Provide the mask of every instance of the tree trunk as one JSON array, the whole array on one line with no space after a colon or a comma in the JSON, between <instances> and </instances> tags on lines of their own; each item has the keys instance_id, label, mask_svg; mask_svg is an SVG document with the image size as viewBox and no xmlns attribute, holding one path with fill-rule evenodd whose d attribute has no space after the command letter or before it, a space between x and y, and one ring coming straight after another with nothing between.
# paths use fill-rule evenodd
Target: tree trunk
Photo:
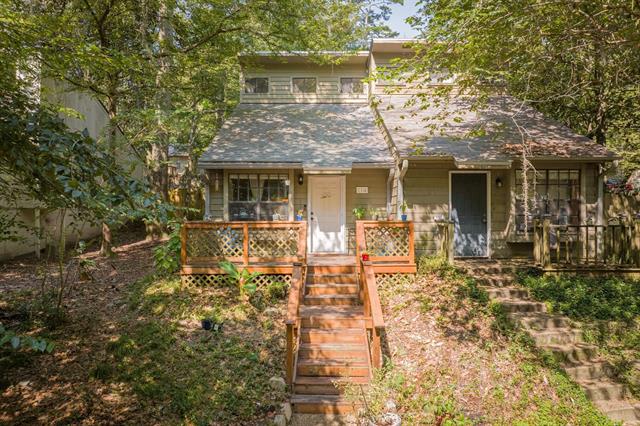
<instances>
[{"instance_id":1,"label":"tree trunk","mask_svg":"<svg viewBox=\"0 0 640 426\"><path fill-rule=\"evenodd\" d=\"M107 143L109 154L115 156L116 154L116 146L117 128L115 124L115 120L117 113L117 98L115 94L115 84L112 85L113 90L107 101L107 110L109 118L107 133ZM114 256L112 241L112 235L110 227L108 223L102 222L102 237L101 242L100 255L110 257Z\"/></svg>"},{"instance_id":2,"label":"tree trunk","mask_svg":"<svg viewBox=\"0 0 640 426\"><path fill-rule=\"evenodd\" d=\"M173 41L171 18L173 7L171 0L162 0L160 4L158 34L158 67L155 80L156 94L156 140L152 143L147 160L150 171L150 180L153 188L166 203L169 199L168 190L168 157L169 135L166 128L166 118L171 108L171 98L170 93L166 86L166 82L171 66L170 52ZM147 239L156 239L163 236L164 232L161 222L148 222L146 225Z\"/></svg>"}]
</instances>

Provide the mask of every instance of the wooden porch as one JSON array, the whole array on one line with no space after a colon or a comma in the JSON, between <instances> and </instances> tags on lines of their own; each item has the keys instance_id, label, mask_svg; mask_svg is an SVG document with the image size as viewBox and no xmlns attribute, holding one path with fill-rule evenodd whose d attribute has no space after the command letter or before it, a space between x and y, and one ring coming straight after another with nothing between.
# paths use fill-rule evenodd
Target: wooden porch
<instances>
[{"instance_id":1,"label":"wooden porch","mask_svg":"<svg viewBox=\"0 0 640 426\"><path fill-rule=\"evenodd\" d=\"M346 381L367 385L372 380L374 369L382 367L383 352L382 343L385 326L377 288L384 281L416 273L413 223L400 221L356 221L356 256L307 254L307 222L188 222L183 225L181 243L181 272L184 284L216 284L226 277L218 263L225 259L252 271L262 272L264 281L273 278L291 283L287 306L286 333L286 377L292 393L294 411L314 413L340 413L352 410L352 405L343 399L334 382ZM362 260L362 253L369 254L369 260Z\"/></svg>"}]
</instances>

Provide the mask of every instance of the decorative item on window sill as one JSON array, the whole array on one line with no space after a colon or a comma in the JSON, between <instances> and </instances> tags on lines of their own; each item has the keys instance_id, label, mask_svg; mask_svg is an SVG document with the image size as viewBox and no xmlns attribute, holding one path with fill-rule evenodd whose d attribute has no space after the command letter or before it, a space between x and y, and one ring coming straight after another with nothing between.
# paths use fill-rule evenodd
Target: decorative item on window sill
<instances>
[{"instance_id":1,"label":"decorative item on window sill","mask_svg":"<svg viewBox=\"0 0 640 426\"><path fill-rule=\"evenodd\" d=\"M500 177L496 178L495 183L497 188L502 188L503 184L503 183Z\"/></svg>"}]
</instances>

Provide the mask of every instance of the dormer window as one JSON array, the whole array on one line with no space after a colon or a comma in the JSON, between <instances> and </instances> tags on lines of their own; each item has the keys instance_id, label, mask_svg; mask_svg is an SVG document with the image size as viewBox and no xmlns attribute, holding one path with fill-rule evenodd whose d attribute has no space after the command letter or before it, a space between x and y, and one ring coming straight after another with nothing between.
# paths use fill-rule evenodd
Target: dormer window
<instances>
[{"instance_id":1,"label":"dormer window","mask_svg":"<svg viewBox=\"0 0 640 426\"><path fill-rule=\"evenodd\" d=\"M363 83L361 78L340 78L340 85L341 93L350 94L363 94Z\"/></svg>"},{"instance_id":2,"label":"dormer window","mask_svg":"<svg viewBox=\"0 0 640 426\"><path fill-rule=\"evenodd\" d=\"M293 93L316 93L317 88L316 77L308 77L302 78L298 77L294 77L292 80L292 89Z\"/></svg>"},{"instance_id":3,"label":"dormer window","mask_svg":"<svg viewBox=\"0 0 640 426\"><path fill-rule=\"evenodd\" d=\"M245 79L245 93L250 94L269 93L269 82L268 78L264 77L258 77L256 78L249 78Z\"/></svg>"}]
</instances>

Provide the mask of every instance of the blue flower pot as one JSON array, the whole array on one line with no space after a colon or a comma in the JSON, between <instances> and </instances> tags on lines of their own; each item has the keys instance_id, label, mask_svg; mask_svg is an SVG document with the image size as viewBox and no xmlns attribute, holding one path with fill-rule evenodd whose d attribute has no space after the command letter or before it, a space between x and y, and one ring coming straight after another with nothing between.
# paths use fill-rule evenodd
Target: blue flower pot
<instances>
[{"instance_id":1,"label":"blue flower pot","mask_svg":"<svg viewBox=\"0 0 640 426\"><path fill-rule=\"evenodd\" d=\"M295 217L296 221L302 221L303 219L304 218L300 215L296 215Z\"/></svg>"},{"instance_id":2,"label":"blue flower pot","mask_svg":"<svg viewBox=\"0 0 640 426\"><path fill-rule=\"evenodd\" d=\"M403 221L407 221L407 216L406 214L402 214L401 216L401 220Z\"/></svg>"}]
</instances>

